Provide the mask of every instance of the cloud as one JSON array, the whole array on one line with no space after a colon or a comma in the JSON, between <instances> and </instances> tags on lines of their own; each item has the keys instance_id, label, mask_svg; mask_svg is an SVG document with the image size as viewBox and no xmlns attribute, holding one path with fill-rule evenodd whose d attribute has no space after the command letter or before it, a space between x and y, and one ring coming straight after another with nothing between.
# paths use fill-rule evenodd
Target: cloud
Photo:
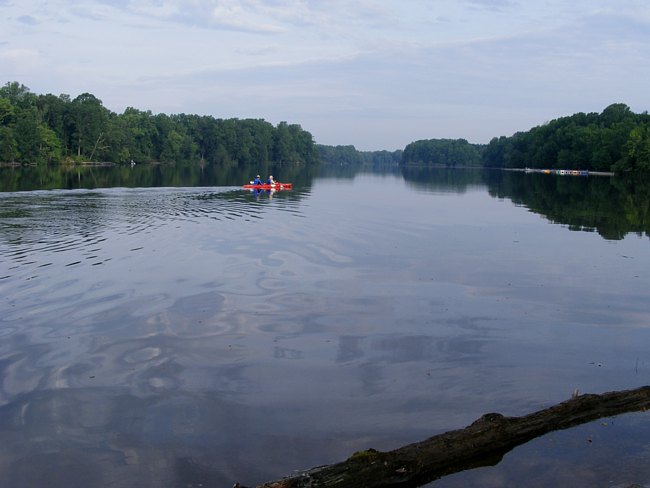
<instances>
[{"instance_id":1,"label":"cloud","mask_svg":"<svg viewBox=\"0 0 650 488\"><path fill-rule=\"evenodd\" d=\"M359 0L355 2L344 0L332 0L325 2L310 0L137 0L96 0L96 4L116 9L124 13L207 29L220 29L263 34L272 34L298 28L315 27L319 29L341 31L343 27L354 25L369 25L384 26L396 16L395 12L383 5L383 2L374 0ZM85 7L86 12L91 10L88 3Z\"/></svg>"},{"instance_id":2,"label":"cloud","mask_svg":"<svg viewBox=\"0 0 650 488\"><path fill-rule=\"evenodd\" d=\"M29 15L24 15L17 18L18 21L24 24L32 26L38 24L37 20L33 17Z\"/></svg>"},{"instance_id":3,"label":"cloud","mask_svg":"<svg viewBox=\"0 0 650 488\"><path fill-rule=\"evenodd\" d=\"M116 2L109 0L97 0L103 4L132 15L183 25L209 29L222 29L236 31L256 33L273 33L283 31L282 27L273 17L269 16L263 2L251 0L195 0L191 1L175 0L146 0L142 1L124 0Z\"/></svg>"},{"instance_id":4,"label":"cloud","mask_svg":"<svg viewBox=\"0 0 650 488\"><path fill-rule=\"evenodd\" d=\"M304 55L293 53L280 33L276 43L243 44L235 50L249 61L233 65L213 63L179 72L168 70L164 74L136 77L134 88L124 87L116 105L134 105L126 100L146 91L140 98L143 108L170 113L180 112L209 114L217 117L264 118L273 122L288 120L300 123L322 143L351 143L365 149L382 148L377 133L394 148L402 147L412 139L437 137L464 137L473 142L487 142L493 136L507 135L576 111L600 111L611 102L631 102L623 92L630 82L619 79L627 74L641 80L650 79L648 63L636 63L636 72L625 71L630 55L650 58L644 37L639 38L630 32L629 18L623 18L609 30L599 23L608 24L608 13L588 13L571 24L545 26L536 30L517 29L514 33L442 42L426 42L426 36L407 42L377 42L373 49L361 50L344 43L345 49L329 51L308 36L303 41ZM640 42L641 51L624 52L630 42ZM611 58L601 54L619 51L616 69ZM375 22L386 22L391 16L380 11ZM353 22L358 12L349 14L349 22Z\"/></svg>"},{"instance_id":5,"label":"cloud","mask_svg":"<svg viewBox=\"0 0 650 488\"><path fill-rule=\"evenodd\" d=\"M489 10L498 12L517 6L517 2L509 0L465 0L465 3L471 7Z\"/></svg>"},{"instance_id":6,"label":"cloud","mask_svg":"<svg viewBox=\"0 0 650 488\"><path fill-rule=\"evenodd\" d=\"M39 57L39 52L34 49L26 49L16 48L14 49L8 49L0 50L0 58L15 60L21 60L34 59ZM9 43L3 43L5 45Z\"/></svg>"},{"instance_id":7,"label":"cloud","mask_svg":"<svg viewBox=\"0 0 650 488\"><path fill-rule=\"evenodd\" d=\"M222 0L212 9L211 15L213 22L217 25L238 30L265 33L270 33L281 32L285 30L281 25L273 21L273 16L265 16L264 14L268 9L258 1Z\"/></svg>"},{"instance_id":8,"label":"cloud","mask_svg":"<svg viewBox=\"0 0 650 488\"><path fill-rule=\"evenodd\" d=\"M638 15L641 13L636 11L633 15L623 12L617 12L599 11L582 19L579 26L583 34L587 33L591 36L603 38L608 38L620 42L623 40L634 40L640 43L647 43L650 39L650 15Z\"/></svg>"},{"instance_id":9,"label":"cloud","mask_svg":"<svg viewBox=\"0 0 650 488\"><path fill-rule=\"evenodd\" d=\"M464 137L473 142L487 142L492 136L506 135L575 111L600 111L610 103L622 101L637 111L648 110L645 84L650 75L650 7L645 0L587 0L534 2L521 0L405 0L401 3L388 0L144 0L49 0L45 3L27 0L13 3L2 10L8 20L0 49L0 71L40 92L93 93L115 112L131 106L158 112L208 114L217 117L248 117L300 123L324 143L351 143L364 148L401 147L415 138Z\"/></svg>"}]
</instances>

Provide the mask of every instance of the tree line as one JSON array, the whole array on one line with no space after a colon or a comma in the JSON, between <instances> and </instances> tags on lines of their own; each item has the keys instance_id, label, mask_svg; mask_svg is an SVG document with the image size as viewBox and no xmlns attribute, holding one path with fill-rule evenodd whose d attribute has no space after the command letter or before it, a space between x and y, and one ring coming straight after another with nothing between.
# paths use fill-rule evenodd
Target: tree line
<instances>
[{"instance_id":1,"label":"tree line","mask_svg":"<svg viewBox=\"0 0 650 488\"><path fill-rule=\"evenodd\" d=\"M401 163L403 150L389 151L385 150L375 151L359 151L352 145L344 145L330 146L317 144L316 146L320 160L323 164L330 165L344 166L352 168L378 168L396 166Z\"/></svg>"},{"instance_id":2,"label":"tree line","mask_svg":"<svg viewBox=\"0 0 650 488\"><path fill-rule=\"evenodd\" d=\"M122 163L160 162L195 163L225 167L273 163L293 163L299 165L315 165L318 161L318 154L311 134L296 124L281 122L275 126L261 119L217 119L211 116L154 114L129 107L121 114L117 114L104 107L103 102L88 92L72 98L68 95L36 95L19 82L9 82L0 89L0 162L39 164L88 161Z\"/></svg>"},{"instance_id":3,"label":"tree line","mask_svg":"<svg viewBox=\"0 0 650 488\"><path fill-rule=\"evenodd\" d=\"M493 138L484 149L482 158L484 166L510 168L540 168L579 169L620 172L650 171L650 116L647 111L640 114L634 114L626 104L616 103L607 107L600 113L577 113L573 115L556 119L525 132L519 132L510 137Z\"/></svg>"},{"instance_id":4,"label":"tree line","mask_svg":"<svg viewBox=\"0 0 650 488\"><path fill-rule=\"evenodd\" d=\"M618 103L606 107L602 113L576 113L510 136L494 137L487 145L473 144L464 139L433 139L414 141L399 151L359 151L353 146L336 146L316 145L311 134L296 124L281 122L275 126L261 119L219 119L209 116L178 114L155 114L129 107L121 115L110 111L92 94L84 93L73 99L68 95L36 95L19 82L9 82L0 89L0 161L33 164L92 161L119 163L161 162L196 163L224 168L238 166L291 163L309 166L321 163L354 168L414 165L454 167L469 166L499 168L549 168L623 172L650 171L650 115L646 112L635 115L626 104Z\"/></svg>"},{"instance_id":5,"label":"tree line","mask_svg":"<svg viewBox=\"0 0 650 488\"><path fill-rule=\"evenodd\" d=\"M407 145L402 152L392 153L392 163L398 165L434 166L453 167L468 166L500 168L579 169L595 171L632 172L650 172L650 115L646 112L635 115L626 104L616 103L605 108L602 113L580 113L556 119L524 132L518 132L509 137L503 136L494 138L486 145L469 143L466 139L432 139L415 141ZM362 165L364 155L352 146L318 147L323 162L350 165Z\"/></svg>"},{"instance_id":6,"label":"tree line","mask_svg":"<svg viewBox=\"0 0 650 488\"><path fill-rule=\"evenodd\" d=\"M421 140L410 143L405 147L402 160L402 164L406 165L411 164L453 167L464 166L482 166L482 161L481 154L482 148L480 145L470 144L466 139L431 139L429 140Z\"/></svg>"}]
</instances>

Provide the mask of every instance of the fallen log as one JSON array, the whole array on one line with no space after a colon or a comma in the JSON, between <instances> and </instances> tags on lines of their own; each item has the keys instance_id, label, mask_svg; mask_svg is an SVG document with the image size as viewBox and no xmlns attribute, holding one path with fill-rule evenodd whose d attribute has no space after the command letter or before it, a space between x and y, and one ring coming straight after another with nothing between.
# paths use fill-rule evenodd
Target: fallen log
<instances>
[{"instance_id":1,"label":"fallen log","mask_svg":"<svg viewBox=\"0 0 650 488\"><path fill-rule=\"evenodd\" d=\"M391 451L383 452L372 449L355 453L343 462L314 468L283 479L262 484L256 488L382 488L390 487L413 488L450 474L477 467L497 465L504 455L515 447L547 433L572 427L598 419L635 411L645 410L650 407L650 385L638 389L595 394L574 395L571 399L548 408L520 417L506 417L498 413L487 413L467 427L437 435L423 441L407 445ZM236 483L234 488L246 488Z\"/></svg>"}]
</instances>

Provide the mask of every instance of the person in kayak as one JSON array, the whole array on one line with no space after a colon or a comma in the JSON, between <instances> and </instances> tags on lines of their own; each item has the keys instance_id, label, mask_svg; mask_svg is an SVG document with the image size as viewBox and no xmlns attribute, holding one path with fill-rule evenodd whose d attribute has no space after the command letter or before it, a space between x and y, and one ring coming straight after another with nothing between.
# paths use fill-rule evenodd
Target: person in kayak
<instances>
[{"instance_id":1,"label":"person in kayak","mask_svg":"<svg viewBox=\"0 0 650 488\"><path fill-rule=\"evenodd\" d=\"M271 175L268 177L267 184L272 185L273 185L277 182L275 182L272 175Z\"/></svg>"},{"instance_id":2,"label":"person in kayak","mask_svg":"<svg viewBox=\"0 0 650 488\"><path fill-rule=\"evenodd\" d=\"M263 184L261 180L260 175L257 175L252 184L257 185L261 185Z\"/></svg>"}]
</instances>

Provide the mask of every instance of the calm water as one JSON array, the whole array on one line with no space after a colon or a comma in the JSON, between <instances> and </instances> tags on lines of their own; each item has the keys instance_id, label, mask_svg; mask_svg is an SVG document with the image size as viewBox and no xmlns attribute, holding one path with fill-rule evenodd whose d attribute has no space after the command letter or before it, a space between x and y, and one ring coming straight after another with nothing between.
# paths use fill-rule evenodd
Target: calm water
<instances>
[{"instance_id":1,"label":"calm water","mask_svg":"<svg viewBox=\"0 0 650 488\"><path fill-rule=\"evenodd\" d=\"M650 249L644 219L608 207L631 199L642 190L617 187L613 180L517 174L493 176L475 173L431 171L418 174L362 174L345 178L317 177L289 192L254 195L235 186L77 189L0 193L0 485L11 487L230 487L236 481L251 485L285 476L297 470L342 460L355 451L371 447L386 450L468 424L488 411L520 416L569 398L574 390L598 393L650 384ZM650 415L638 412L544 436L509 453L500 465L461 473L430 483L434 487L479 486L622 486L633 482L650 485Z\"/></svg>"}]
</instances>

